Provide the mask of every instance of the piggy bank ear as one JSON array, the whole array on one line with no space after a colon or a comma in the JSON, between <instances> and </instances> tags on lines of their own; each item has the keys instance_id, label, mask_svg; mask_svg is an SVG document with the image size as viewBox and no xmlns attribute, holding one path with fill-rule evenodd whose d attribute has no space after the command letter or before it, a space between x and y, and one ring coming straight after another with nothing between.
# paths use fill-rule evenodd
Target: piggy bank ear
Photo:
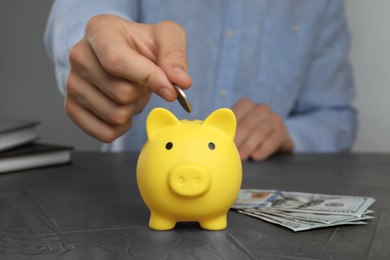
<instances>
[{"instance_id":1,"label":"piggy bank ear","mask_svg":"<svg viewBox=\"0 0 390 260\"><path fill-rule=\"evenodd\" d=\"M222 108L217 110L212 113L203 121L203 125L206 125L214 127L219 129L229 136L230 140L234 140L236 129L236 118L234 114L230 109L226 108Z\"/></svg>"},{"instance_id":2,"label":"piggy bank ear","mask_svg":"<svg viewBox=\"0 0 390 260\"><path fill-rule=\"evenodd\" d=\"M166 109L162 108L154 108L149 114L146 120L146 130L148 138L149 139L151 139L157 132L166 127L180 124L180 122L171 112Z\"/></svg>"}]
</instances>

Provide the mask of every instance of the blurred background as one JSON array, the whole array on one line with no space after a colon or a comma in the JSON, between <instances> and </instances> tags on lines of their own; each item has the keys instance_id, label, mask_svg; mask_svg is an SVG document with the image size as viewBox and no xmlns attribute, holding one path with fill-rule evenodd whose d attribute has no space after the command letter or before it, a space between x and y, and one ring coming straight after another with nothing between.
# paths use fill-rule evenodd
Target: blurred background
<instances>
[{"instance_id":1,"label":"blurred background","mask_svg":"<svg viewBox=\"0 0 390 260\"><path fill-rule=\"evenodd\" d=\"M18 118L35 119L41 121L38 131L41 137L39 141L73 146L78 150L96 150L100 149L100 143L77 128L66 115L63 108L63 98L57 89L52 65L47 56L43 44L43 34L48 14L53 0L47 0L33 1L29 0L0 0L0 118ZM350 60L353 66L357 91L357 97L354 103L359 112L360 128L353 150L357 152L390 152L390 117L386 114L390 109L390 31L388 27L390 23L390 17L388 13L390 9L390 1L386 0L355 0L346 2L346 13L352 37L352 48L350 56Z\"/></svg>"}]
</instances>

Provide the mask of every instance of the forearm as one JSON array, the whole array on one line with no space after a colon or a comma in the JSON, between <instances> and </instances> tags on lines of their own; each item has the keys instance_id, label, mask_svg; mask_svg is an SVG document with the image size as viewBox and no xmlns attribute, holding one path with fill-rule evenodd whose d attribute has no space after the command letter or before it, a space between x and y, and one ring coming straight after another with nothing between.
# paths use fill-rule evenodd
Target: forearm
<instances>
[{"instance_id":1,"label":"forearm","mask_svg":"<svg viewBox=\"0 0 390 260\"><path fill-rule=\"evenodd\" d=\"M62 94L65 94L65 82L70 69L69 56L70 49L83 37L84 32L84 28L90 18L99 14L112 14L120 16L127 19L136 19L138 7L136 1L120 0L104 1L82 0L84 1L72 0L56 0L53 4L46 27L44 38L44 43L48 54L55 66L57 84Z\"/></svg>"},{"instance_id":2,"label":"forearm","mask_svg":"<svg viewBox=\"0 0 390 260\"><path fill-rule=\"evenodd\" d=\"M350 150L356 135L357 129L357 113L352 107L343 107L341 108L337 108L325 110L320 110L303 115L294 115L285 121L287 127L290 135L294 143L294 152L340 152Z\"/></svg>"},{"instance_id":3,"label":"forearm","mask_svg":"<svg viewBox=\"0 0 390 260\"><path fill-rule=\"evenodd\" d=\"M308 73L306 84L302 90L302 94L296 103L294 109L286 121L287 128L295 144L295 152L335 152L346 151L350 149L354 141L357 130L357 114L351 105L355 96L355 91L351 66L348 61L348 56L350 43L350 39L343 13L342 1L329 1L324 23L313 57Z\"/></svg>"}]
</instances>

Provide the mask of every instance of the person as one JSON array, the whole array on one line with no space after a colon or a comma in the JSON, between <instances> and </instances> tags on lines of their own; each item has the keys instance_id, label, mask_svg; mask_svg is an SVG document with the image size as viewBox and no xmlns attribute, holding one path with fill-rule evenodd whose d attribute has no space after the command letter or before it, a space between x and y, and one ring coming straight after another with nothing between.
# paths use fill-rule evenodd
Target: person
<instances>
[{"instance_id":1,"label":"person","mask_svg":"<svg viewBox=\"0 0 390 260\"><path fill-rule=\"evenodd\" d=\"M300 1L247 1L243 0L197 1L168 0L164 1L146 0L79 1L75 0L56 0L53 5L49 17L44 38L47 51L54 63L59 88L65 96L65 108L68 115L81 129L103 142L103 151L140 150L146 141L145 118L152 108L159 106L167 108L181 119L203 119L214 110L221 107L231 107L237 119L236 143L242 159L263 160L278 152L337 152L348 151L352 146L357 128L357 113L351 104L355 94L351 67L348 61L350 39L345 19L342 0ZM175 102L177 95L172 84L180 86L186 93L193 106L193 113L188 114Z\"/></svg>"}]
</instances>

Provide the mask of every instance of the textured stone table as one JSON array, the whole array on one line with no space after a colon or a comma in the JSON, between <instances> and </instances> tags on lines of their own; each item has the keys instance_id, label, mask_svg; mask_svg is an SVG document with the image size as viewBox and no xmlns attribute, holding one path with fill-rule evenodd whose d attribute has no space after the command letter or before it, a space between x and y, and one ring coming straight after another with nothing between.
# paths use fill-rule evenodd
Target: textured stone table
<instances>
[{"instance_id":1,"label":"textured stone table","mask_svg":"<svg viewBox=\"0 0 390 260\"><path fill-rule=\"evenodd\" d=\"M206 231L201 229L197 223L179 223L173 231L153 231L148 228L149 212L143 202L137 189L135 173L137 154L131 153L108 154L75 152L72 156L73 164L4 174L0 175L0 259L205 259L390 259L390 154L340 154L336 155L312 154L277 156L263 163L247 162L243 164L244 174L242 188L278 189L282 190L344 195L371 196L378 200L370 207L375 211L375 219L371 220L368 225L332 227L295 233L282 227L230 211L228 215L228 229L221 231Z\"/></svg>"}]
</instances>

